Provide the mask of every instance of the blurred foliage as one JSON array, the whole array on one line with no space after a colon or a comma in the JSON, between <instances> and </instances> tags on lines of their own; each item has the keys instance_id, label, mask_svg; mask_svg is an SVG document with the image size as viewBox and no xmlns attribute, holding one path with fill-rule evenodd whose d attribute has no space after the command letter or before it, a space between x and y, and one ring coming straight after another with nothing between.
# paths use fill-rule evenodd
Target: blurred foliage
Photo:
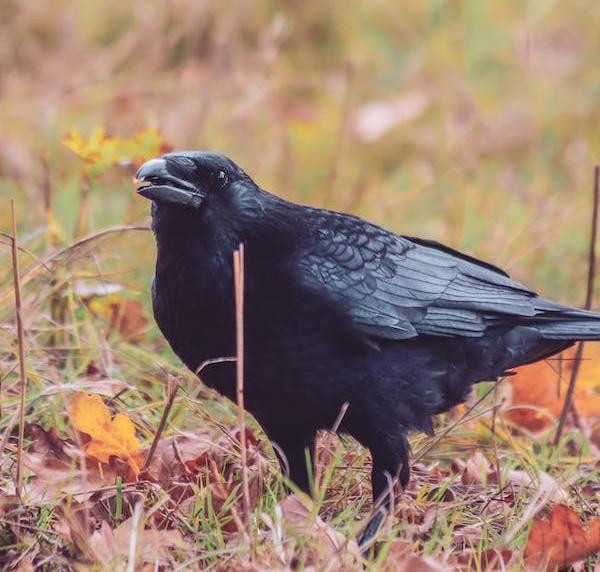
<instances>
[{"instance_id":1,"label":"blurred foliage","mask_svg":"<svg viewBox=\"0 0 600 572\"><path fill-rule=\"evenodd\" d=\"M359 213L399 232L435 238L509 268L517 278L568 303L582 301L592 168L600 152L600 135L596 119L600 85L599 52L600 5L582 0L565 3L548 0L494 2L485 0L403 2L355 0L350 7L331 1L258 0L253 2L173 0L153 3L139 1L3 0L0 21L0 46L2 151L0 155L0 191L2 199L18 196L21 224L33 234L45 223L43 188L50 186L52 211L68 229L77 209L81 173L59 141L72 128L89 135L100 124L113 136L127 138L149 127L156 127L173 148L213 149L230 155L267 188L288 198ZM131 168L124 167L93 183L90 228L142 218L148 208L130 190ZM388 118L382 134L373 138L361 130L360 116L367 108ZM401 109L408 93L421 98L421 110ZM148 271L151 265L150 238L144 237L133 246L148 248ZM0 227L8 228L8 208L0 209Z\"/></svg>"},{"instance_id":2,"label":"blurred foliage","mask_svg":"<svg viewBox=\"0 0 600 572\"><path fill-rule=\"evenodd\" d=\"M160 154L163 148L163 143L160 135L156 129L152 128L146 129L127 139L122 139L107 135L104 127L96 127L87 139L75 129L70 129L62 141L65 145L85 161L86 173L98 175L110 167L116 165L139 164Z\"/></svg>"}]
</instances>

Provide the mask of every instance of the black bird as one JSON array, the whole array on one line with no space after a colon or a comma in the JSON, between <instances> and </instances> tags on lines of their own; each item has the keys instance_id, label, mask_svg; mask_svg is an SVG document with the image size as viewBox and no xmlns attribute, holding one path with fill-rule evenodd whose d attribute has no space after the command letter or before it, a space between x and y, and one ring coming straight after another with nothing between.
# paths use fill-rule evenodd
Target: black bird
<instances>
[{"instance_id":1,"label":"black bird","mask_svg":"<svg viewBox=\"0 0 600 572\"><path fill-rule=\"evenodd\" d=\"M286 456L292 480L307 491L309 487L305 450L313 451L316 431L332 426L345 402L350 404L339 428L368 448L372 455L372 486L375 499L387 489L387 473L406 485L409 477L408 431L417 430L433 434L432 417L465 400L473 383L498 379L515 367L549 357L580 340L600 340L600 315L545 300L498 268L432 241L394 234L355 216L294 204L262 190L240 167L224 156L206 152L174 152L145 163L137 173L140 194L152 201L152 226L157 242L157 261L152 296L155 319L174 351L193 372L208 359L235 355L235 325L232 254L242 242L245 246L245 405ZM202 381L235 400L235 364L224 362L204 368Z\"/></svg>"}]
</instances>

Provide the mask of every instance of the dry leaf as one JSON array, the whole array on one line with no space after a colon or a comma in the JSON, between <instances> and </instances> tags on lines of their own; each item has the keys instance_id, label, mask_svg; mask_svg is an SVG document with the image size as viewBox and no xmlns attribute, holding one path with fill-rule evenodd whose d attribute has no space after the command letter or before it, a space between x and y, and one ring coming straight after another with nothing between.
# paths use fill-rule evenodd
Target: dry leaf
<instances>
[{"instance_id":1,"label":"dry leaf","mask_svg":"<svg viewBox=\"0 0 600 572\"><path fill-rule=\"evenodd\" d=\"M519 368L516 375L510 377L509 381L512 387L512 406L504 415L514 423L533 431L542 430L552 423L552 417L556 417L560 414L573 367L573 358L576 350L572 348L562 353L562 368L559 358L535 363ZM600 417L600 394L597 390L600 380L600 344L586 344L579 372L575 394L575 404L580 415L584 417Z\"/></svg>"},{"instance_id":2,"label":"dry leaf","mask_svg":"<svg viewBox=\"0 0 600 572\"><path fill-rule=\"evenodd\" d=\"M461 479L463 484L485 484L487 481L489 476L492 471L492 466L483 453L479 451L475 451L468 459L462 474Z\"/></svg>"},{"instance_id":3,"label":"dry leaf","mask_svg":"<svg viewBox=\"0 0 600 572\"><path fill-rule=\"evenodd\" d=\"M33 561L33 556L27 555L21 559L17 567L13 568L14 572L35 572L36 568Z\"/></svg>"},{"instance_id":4,"label":"dry leaf","mask_svg":"<svg viewBox=\"0 0 600 572\"><path fill-rule=\"evenodd\" d=\"M521 470L509 470L505 475L506 482L504 484L509 484L514 487L519 487L528 488L533 492L543 493L546 498L552 502L561 502L567 500L567 493L551 476L544 472L540 471L533 478L528 472Z\"/></svg>"},{"instance_id":5,"label":"dry leaf","mask_svg":"<svg viewBox=\"0 0 600 572\"><path fill-rule=\"evenodd\" d=\"M197 485L210 489L210 501L221 522L222 530L226 532L238 532L232 509L241 515L242 507L240 494L235 497L235 503L230 498L234 491L238 491L241 480L241 460L231 439L235 436L222 433L217 435L205 428L201 428L195 433L187 433L162 439L159 443L150 465L144 476L160 484L178 505L179 512L186 515L197 509ZM268 462L261 450L259 442L249 432L247 440L247 464L251 510L257 505L263 493L264 476L267 472Z\"/></svg>"},{"instance_id":6,"label":"dry leaf","mask_svg":"<svg viewBox=\"0 0 600 572\"><path fill-rule=\"evenodd\" d=\"M107 522L103 521L100 530L95 531L92 535L89 542L90 546L93 551L98 562L104 565L127 559L134 531L133 518L129 518L112 530ZM167 530L145 529L137 529L137 540L136 544L138 559L144 562L152 563L157 566L161 564L166 566L171 562L169 550L173 548L185 546L183 539L179 530Z\"/></svg>"},{"instance_id":7,"label":"dry leaf","mask_svg":"<svg viewBox=\"0 0 600 572\"><path fill-rule=\"evenodd\" d=\"M512 550L504 549L491 548L482 551L474 550L463 550L453 555L451 559L452 563L457 570L489 572L495 572L503 570L512 570L516 568L511 568L511 563L515 555Z\"/></svg>"},{"instance_id":8,"label":"dry leaf","mask_svg":"<svg viewBox=\"0 0 600 572\"><path fill-rule=\"evenodd\" d=\"M126 299L116 293L111 295L94 298L89 304L90 310L96 314L103 316L109 320L109 331L117 330L124 339L131 341L137 340L146 330L148 326L148 320L143 305L139 302L135 300Z\"/></svg>"},{"instance_id":9,"label":"dry leaf","mask_svg":"<svg viewBox=\"0 0 600 572\"><path fill-rule=\"evenodd\" d=\"M337 554L344 543L345 546L344 552L350 556L359 554L358 548L354 540L349 541L345 544L345 538L342 534L336 531L328 525L317 515L312 514L312 502L307 498L302 500L298 495L293 494L280 501L278 505L281 510L283 528L294 538L300 536L311 540L311 552L308 556L308 561L313 563L320 561L326 562Z\"/></svg>"},{"instance_id":10,"label":"dry leaf","mask_svg":"<svg viewBox=\"0 0 600 572\"><path fill-rule=\"evenodd\" d=\"M403 539L394 539L390 545L383 569L383 572L439 572L450 571L450 568L436 561L432 558L419 556L412 553L412 545Z\"/></svg>"},{"instance_id":11,"label":"dry leaf","mask_svg":"<svg viewBox=\"0 0 600 572\"><path fill-rule=\"evenodd\" d=\"M76 393L71 400L70 407L74 426L81 432L90 436L92 440L83 445L86 453L104 463L108 463L112 454L127 461L134 473L138 474L144 458L140 450L140 444L135 434L135 427L132 421L124 414L117 414L112 420L109 410L100 396L81 393Z\"/></svg>"},{"instance_id":12,"label":"dry leaf","mask_svg":"<svg viewBox=\"0 0 600 572\"><path fill-rule=\"evenodd\" d=\"M600 551L600 518L594 519L585 530L580 519L572 509L565 505L561 504L555 506L547 517L534 520L525 549L524 556L525 561L530 568L535 569L552 570L556 568L561 569Z\"/></svg>"},{"instance_id":13,"label":"dry leaf","mask_svg":"<svg viewBox=\"0 0 600 572\"><path fill-rule=\"evenodd\" d=\"M31 447L23 456L25 466L34 474L26 486L27 503L46 502L62 493L77 494L77 498L81 501L86 500L93 494L93 490L114 483L118 472L117 467L113 464L104 466L101 470L97 461L85 457L84 453L73 443L60 438L54 428L47 432L37 425L28 426L28 435L32 443Z\"/></svg>"}]
</instances>

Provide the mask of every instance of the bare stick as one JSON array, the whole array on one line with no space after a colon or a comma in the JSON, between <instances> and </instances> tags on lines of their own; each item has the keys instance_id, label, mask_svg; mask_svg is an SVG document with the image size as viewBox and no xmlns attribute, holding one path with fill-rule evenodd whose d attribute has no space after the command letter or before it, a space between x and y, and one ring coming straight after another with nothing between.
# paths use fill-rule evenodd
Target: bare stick
<instances>
[{"instance_id":1,"label":"bare stick","mask_svg":"<svg viewBox=\"0 0 600 572\"><path fill-rule=\"evenodd\" d=\"M494 405L492 411L492 434L495 463L495 468L497 476L499 495L502 495L503 488L502 481L502 476L498 452L498 448L496 428L496 419L499 407L498 399L497 382L494 382ZM505 505L502 502L502 509L504 518L507 518Z\"/></svg>"},{"instance_id":2,"label":"bare stick","mask_svg":"<svg viewBox=\"0 0 600 572\"><path fill-rule=\"evenodd\" d=\"M590 310L592 305L595 277L596 244L597 234L597 227L600 192L600 165L596 165L594 172L593 203L592 220L589 250L587 290L586 294L585 309ZM552 445L557 446L562 436L567 416L571 411L576 415L573 405L573 398L584 348L584 342L580 342L577 347L575 358L568 387L555 436Z\"/></svg>"},{"instance_id":3,"label":"bare stick","mask_svg":"<svg viewBox=\"0 0 600 572\"><path fill-rule=\"evenodd\" d=\"M250 516L250 501L247 462L247 452L244 399L244 245L240 244L239 249L235 251L233 256L236 323L236 393L239 416L240 440L240 448L242 471L242 483L244 522L248 528Z\"/></svg>"},{"instance_id":4,"label":"bare stick","mask_svg":"<svg viewBox=\"0 0 600 572\"><path fill-rule=\"evenodd\" d=\"M169 375L167 385L167 401L151 446L149 451L145 459L141 472L143 472L148 469L153 457L165 426L177 392L180 386L179 381L175 378Z\"/></svg>"},{"instance_id":5,"label":"bare stick","mask_svg":"<svg viewBox=\"0 0 600 572\"><path fill-rule=\"evenodd\" d=\"M20 386L19 421L17 459L17 464L15 482L16 496L21 497L22 490L23 468L23 455L25 411L26 376L24 350L24 332L22 316L21 289L19 269L16 215L14 199L11 199L12 239L12 264L15 299L19 368Z\"/></svg>"}]
</instances>

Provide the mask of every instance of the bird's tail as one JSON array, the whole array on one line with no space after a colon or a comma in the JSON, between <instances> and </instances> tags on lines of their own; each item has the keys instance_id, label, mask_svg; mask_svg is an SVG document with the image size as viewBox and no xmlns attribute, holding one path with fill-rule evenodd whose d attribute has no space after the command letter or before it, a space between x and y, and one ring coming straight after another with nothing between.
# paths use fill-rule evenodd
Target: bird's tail
<instances>
[{"instance_id":1,"label":"bird's tail","mask_svg":"<svg viewBox=\"0 0 600 572\"><path fill-rule=\"evenodd\" d=\"M537 299L535 306L539 314L532 319L533 324L544 339L570 341L587 341L600 340L600 313L564 306L542 299Z\"/></svg>"},{"instance_id":2,"label":"bird's tail","mask_svg":"<svg viewBox=\"0 0 600 572\"><path fill-rule=\"evenodd\" d=\"M570 347L578 341L600 341L600 313L588 311L561 305L542 299L535 298L535 315L519 321L518 326L508 329L502 342L507 351L496 365L504 371L509 371L516 367L548 358Z\"/></svg>"}]
</instances>

